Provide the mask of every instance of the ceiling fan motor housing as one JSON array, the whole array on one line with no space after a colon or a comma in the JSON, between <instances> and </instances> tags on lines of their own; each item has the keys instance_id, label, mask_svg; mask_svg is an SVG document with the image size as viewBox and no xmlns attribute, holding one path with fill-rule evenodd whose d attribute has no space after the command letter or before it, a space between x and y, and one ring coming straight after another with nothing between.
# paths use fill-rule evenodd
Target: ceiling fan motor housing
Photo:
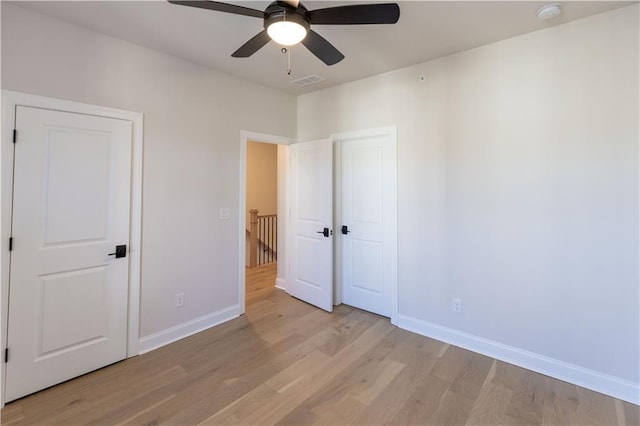
<instances>
[{"instance_id":1,"label":"ceiling fan motor housing","mask_svg":"<svg viewBox=\"0 0 640 426\"><path fill-rule=\"evenodd\" d=\"M269 5L265 11L264 24L264 28L267 29L272 23L285 21L294 22L304 27L307 32L310 30L310 20L307 15L307 9L301 4L296 8L285 2L279 1L275 1Z\"/></svg>"}]
</instances>

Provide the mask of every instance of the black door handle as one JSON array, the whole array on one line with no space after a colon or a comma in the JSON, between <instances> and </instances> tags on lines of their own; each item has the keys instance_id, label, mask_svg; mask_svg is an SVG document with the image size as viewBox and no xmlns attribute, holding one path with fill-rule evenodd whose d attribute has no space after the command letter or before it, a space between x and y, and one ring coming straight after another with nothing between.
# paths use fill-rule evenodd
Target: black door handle
<instances>
[{"instance_id":1,"label":"black door handle","mask_svg":"<svg viewBox=\"0 0 640 426\"><path fill-rule=\"evenodd\" d=\"M348 230L348 226L344 225L341 228L341 233L344 235L346 235L351 232Z\"/></svg>"},{"instance_id":2,"label":"black door handle","mask_svg":"<svg viewBox=\"0 0 640 426\"><path fill-rule=\"evenodd\" d=\"M322 230L324 231L317 231L317 233L325 235L323 236L325 237L329 237L330 233L330 232L329 228L326 227Z\"/></svg>"},{"instance_id":3,"label":"black door handle","mask_svg":"<svg viewBox=\"0 0 640 426\"><path fill-rule=\"evenodd\" d=\"M126 257L127 250L127 246L125 245L117 245L114 253L109 253L108 256L115 256L115 258L119 258Z\"/></svg>"}]
</instances>

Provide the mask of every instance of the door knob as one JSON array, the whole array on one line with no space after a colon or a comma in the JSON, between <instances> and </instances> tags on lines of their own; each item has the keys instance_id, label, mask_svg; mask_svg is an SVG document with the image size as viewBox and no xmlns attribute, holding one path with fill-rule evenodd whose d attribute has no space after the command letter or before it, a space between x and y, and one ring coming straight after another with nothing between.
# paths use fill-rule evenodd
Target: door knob
<instances>
[{"instance_id":1,"label":"door knob","mask_svg":"<svg viewBox=\"0 0 640 426\"><path fill-rule=\"evenodd\" d=\"M126 245L117 245L114 253L109 253L108 256L115 256L115 258L119 258L126 257L127 247Z\"/></svg>"},{"instance_id":2,"label":"door knob","mask_svg":"<svg viewBox=\"0 0 640 426\"><path fill-rule=\"evenodd\" d=\"M317 231L317 233L325 235L323 236L325 237L329 237L330 233L330 232L329 228L326 227L322 230L324 231Z\"/></svg>"},{"instance_id":3,"label":"door knob","mask_svg":"<svg viewBox=\"0 0 640 426\"><path fill-rule=\"evenodd\" d=\"M343 225L341 228L341 233L344 235L346 235L351 232L348 230L348 226L347 225Z\"/></svg>"}]
</instances>

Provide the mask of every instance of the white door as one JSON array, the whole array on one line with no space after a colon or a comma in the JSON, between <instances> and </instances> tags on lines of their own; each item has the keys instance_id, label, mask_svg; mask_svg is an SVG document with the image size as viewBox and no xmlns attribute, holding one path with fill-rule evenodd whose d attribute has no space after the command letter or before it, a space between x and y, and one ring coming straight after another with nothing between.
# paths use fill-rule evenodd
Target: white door
<instances>
[{"instance_id":1,"label":"white door","mask_svg":"<svg viewBox=\"0 0 640 426\"><path fill-rule=\"evenodd\" d=\"M291 191L290 195L291 233L290 250L290 268L288 292L293 296L330 312L333 306L333 258L333 225L333 193L332 189L333 173L333 155L331 139L290 145L290 173Z\"/></svg>"},{"instance_id":2,"label":"white door","mask_svg":"<svg viewBox=\"0 0 640 426\"><path fill-rule=\"evenodd\" d=\"M394 292L397 278L396 229L396 153L395 132L389 130L349 134L339 138L341 153L341 225L339 231L341 240L343 303L388 317L392 316L396 296Z\"/></svg>"},{"instance_id":3,"label":"white door","mask_svg":"<svg viewBox=\"0 0 640 426\"><path fill-rule=\"evenodd\" d=\"M9 401L117 361L126 358L128 286L128 257L116 258L112 254L116 245L129 245L129 233L132 123L128 121L28 107L16 107L17 142L15 146L14 190L8 331L8 360L6 374L6 397Z\"/></svg>"}]
</instances>

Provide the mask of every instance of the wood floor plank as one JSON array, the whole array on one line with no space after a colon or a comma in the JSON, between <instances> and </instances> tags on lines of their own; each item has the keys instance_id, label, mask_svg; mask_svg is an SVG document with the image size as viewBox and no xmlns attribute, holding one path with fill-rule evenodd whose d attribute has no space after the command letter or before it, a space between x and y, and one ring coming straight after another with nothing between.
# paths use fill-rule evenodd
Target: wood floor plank
<instances>
[{"instance_id":1,"label":"wood floor plank","mask_svg":"<svg viewBox=\"0 0 640 426\"><path fill-rule=\"evenodd\" d=\"M485 382L478 398L475 403L467 420L466 425L475 425L479 426L488 425L499 425L505 423L506 416L506 412L508 405L513 393L510 389L500 385L496 385L490 382Z\"/></svg>"},{"instance_id":2,"label":"wood floor plank","mask_svg":"<svg viewBox=\"0 0 640 426\"><path fill-rule=\"evenodd\" d=\"M424 385L427 389L433 389L437 391L442 387L441 395L451 383L438 378L430 374L437 359L429 355L423 355L415 347L403 346L408 353L413 353L415 357L405 357L404 361L406 366L378 397L354 419L353 424L365 425L376 424L403 424L407 418L422 417L418 414L414 416L411 411L411 404L423 395L423 390L416 390Z\"/></svg>"},{"instance_id":3,"label":"wood floor plank","mask_svg":"<svg viewBox=\"0 0 640 426\"><path fill-rule=\"evenodd\" d=\"M462 375L468 364L475 358L475 354L473 352L454 346L450 346L439 359L434 368L433 374L436 376L448 381L452 382Z\"/></svg>"},{"instance_id":4,"label":"wood floor plank","mask_svg":"<svg viewBox=\"0 0 640 426\"><path fill-rule=\"evenodd\" d=\"M281 420L280 424L292 424L308 423L308 420L318 418L318 421L329 421L325 413L331 412L330 419L341 418L343 423L348 422L359 413L359 409L367 406L355 398L359 394L364 395L377 387L373 377L379 380L385 365L395 361L388 355L407 337L394 328L381 342L357 360L348 366L334 379L330 381Z\"/></svg>"},{"instance_id":5,"label":"wood floor plank","mask_svg":"<svg viewBox=\"0 0 640 426\"><path fill-rule=\"evenodd\" d=\"M325 327L327 323L333 321L333 316L329 313L323 310L315 309L295 321L289 321L277 328L263 333L261 337L268 342L273 344L292 334L311 334Z\"/></svg>"},{"instance_id":6,"label":"wood floor plank","mask_svg":"<svg viewBox=\"0 0 640 426\"><path fill-rule=\"evenodd\" d=\"M308 340L313 340L314 337L321 341L321 336L315 336L311 338L299 335L294 335L274 345L268 346L257 352L248 352L237 361L230 362L223 371L216 371L215 375L226 385L215 389L216 398L206 404L198 404L196 409L192 409L183 414L177 413L171 419L180 424L186 422L193 424L201 422L208 418L231 403L253 391L268 379L278 374L293 362L304 357L309 353L313 351L316 345L308 344Z\"/></svg>"},{"instance_id":7,"label":"wood floor plank","mask_svg":"<svg viewBox=\"0 0 640 426\"><path fill-rule=\"evenodd\" d=\"M329 357L325 354L319 351L314 351L291 366L275 376L266 381L265 385L281 394L285 392L290 388L295 385L309 375L313 373L324 365Z\"/></svg>"},{"instance_id":8,"label":"wood floor plank","mask_svg":"<svg viewBox=\"0 0 640 426\"><path fill-rule=\"evenodd\" d=\"M24 416L22 406L14 404L9 404L4 407L1 414L0 418L1 424L6 425L12 425L17 424L23 421L25 417Z\"/></svg>"},{"instance_id":9,"label":"wood floor plank","mask_svg":"<svg viewBox=\"0 0 640 426\"><path fill-rule=\"evenodd\" d=\"M616 400L623 408L624 418L626 426L636 426L640 425L640 407L636 405L627 402Z\"/></svg>"},{"instance_id":10,"label":"wood floor plank","mask_svg":"<svg viewBox=\"0 0 640 426\"><path fill-rule=\"evenodd\" d=\"M343 305L327 313L291 297L281 290L274 288L276 264L247 270L246 315L140 356L131 358L7 404L0 413L2 425L194 425L198 424L251 425L378 425L383 424L406 425L519 425L640 425L639 407L619 400L394 327L385 318Z\"/></svg>"},{"instance_id":11,"label":"wood floor plank","mask_svg":"<svg viewBox=\"0 0 640 426\"><path fill-rule=\"evenodd\" d=\"M344 368L356 360L383 339L394 328L386 321L380 319L353 341L353 347L349 346L344 348L318 366L314 373L303 378L278 396L274 401L258 410L245 420L247 424L255 424L260 421L269 424L275 424L325 384L336 377Z\"/></svg>"},{"instance_id":12,"label":"wood floor plank","mask_svg":"<svg viewBox=\"0 0 640 426\"><path fill-rule=\"evenodd\" d=\"M373 379L368 382L371 384L361 391L356 393L352 398L367 406L371 405L372 401L376 399L377 396L381 394L386 387L400 372L405 366L405 365L392 360L385 359L380 364L380 371Z\"/></svg>"},{"instance_id":13,"label":"wood floor plank","mask_svg":"<svg viewBox=\"0 0 640 426\"><path fill-rule=\"evenodd\" d=\"M333 336L319 349L330 355L334 355L349 345L359 336L366 331L373 325L382 319L376 315L372 315L362 311L354 309L350 314L352 320L347 323L343 323L332 328ZM388 320L384 319L382 320L388 323Z\"/></svg>"},{"instance_id":14,"label":"wood floor plank","mask_svg":"<svg viewBox=\"0 0 640 426\"><path fill-rule=\"evenodd\" d=\"M550 426L566 424L578 424L577 412L578 406L578 391L575 385L564 382L548 377L545 378L547 385L546 397L544 401L543 418L542 424L546 426Z\"/></svg>"},{"instance_id":15,"label":"wood floor plank","mask_svg":"<svg viewBox=\"0 0 640 426\"><path fill-rule=\"evenodd\" d=\"M319 351L314 351L296 362L292 365L269 379L260 386L247 393L242 397L222 409L201 424L205 425L226 424L232 421L241 421L253 414L258 409L265 404L259 403L268 395L272 399L283 393L300 381L304 379L306 375L313 374L315 370L325 363L328 358L325 354Z\"/></svg>"},{"instance_id":16,"label":"wood floor plank","mask_svg":"<svg viewBox=\"0 0 640 426\"><path fill-rule=\"evenodd\" d=\"M133 398L123 405L118 405L117 408L104 412L104 414L97 416L91 421L83 423L91 426L104 425L113 425L127 422L141 414L141 411L148 411L176 397L165 388L145 393L136 398Z\"/></svg>"},{"instance_id":17,"label":"wood floor plank","mask_svg":"<svg viewBox=\"0 0 640 426\"><path fill-rule=\"evenodd\" d=\"M617 424L617 416L614 401L614 399L584 388L577 388L578 396L578 408L577 413L578 421L585 425Z\"/></svg>"},{"instance_id":18,"label":"wood floor plank","mask_svg":"<svg viewBox=\"0 0 640 426\"><path fill-rule=\"evenodd\" d=\"M405 366L390 359L384 359L379 362L370 363L366 365L350 366L299 405L280 421L279 424L294 424L308 423L309 418L318 418L317 423L321 421L327 422L339 418L341 424L349 423L362 411L368 408L372 401L386 388L386 384L394 379ZM375 381L367 379L375 376Z\"/></svg>"},{"instance_id":19,"label":"wood floor plank","mask_svg":"<svg viewBox=\"0 0 640 426\"><path fill-rule=\"evenodd\" d=\"M411 425L422 425L427 424L428 420L434 415L445 393L451 385L451 383L436 376L429 375L422 380L420 384L410 395L405 401L404 405L399 409L391 422L392 424Z\"/></svg>"},{"instance_id":20,"label":"wood floor plank","mask_svg":"<svg viewBox=\"0 0 640 426\"><path fill-rule=\"evenodd\" d=\"M465 423L474 405L472 401L460 395L450 391L446 391L440 400L438 405L433 414L426 420L424 424L429 424L446 426L461 425Z\"/></svg>"},{"instance_id":21,"label":"wood floor plank","mask_svg":"<svg viewBox=\"0 0 640 426\"><path fill-rule=\"evenodd\" d=\"M537 425L541 425L544 417L544 410L545 396L547 395L544 376L530 372L519 367L497 361L496 374L493 381L510 389L513 393L506 412L507 416L518 424Z\"/></svg>"},{"instance_id":22,"label":"wood floor plank","mask_svg":"<svg viewBox=\"0 0 640 426\"><path fill-rule=\"evenodd\" d=\"M574 425L579 424L577 412L577 403L575 407L571 401L561 399L557 399L544 404L542 426L569 425Z\"/></svg>"},{"instance_id":23,"label":"wood floor plank","mask_svg":"<svg viewBox=\"0 0 640 426\"><path fill-rule=\"evenodd\" d=\"M256 410L268 403L277 395L277 391L266 385L261 385L237 399L199 424L200 425L216 425L239 424L243 424L243 420Z\"/></svg>"},{"instance_id":24,"label":"wood floor plank","mask_svg":"<svg viewBox=\"0 0 640 426\"><path fill-rule=\"evenodd\" d=\"M450 390L470 400L476 400L481 392L481 389L494 363L494 359L477 354L472 354L463 367L453 380L451 385ZM446 359L447 356L446 351L442 359Z\"/></svg>"}]
</instances>

